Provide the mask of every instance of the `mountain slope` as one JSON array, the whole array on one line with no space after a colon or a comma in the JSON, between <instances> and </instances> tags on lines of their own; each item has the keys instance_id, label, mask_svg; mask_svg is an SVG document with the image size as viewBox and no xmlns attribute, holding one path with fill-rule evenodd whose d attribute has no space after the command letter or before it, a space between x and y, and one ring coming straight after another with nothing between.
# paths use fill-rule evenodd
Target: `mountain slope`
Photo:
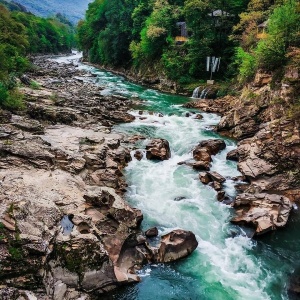
<instances>
[{"instance_id":1,"label":"mountain slope","mask_svg":"<svg viewBox=\"0 0 300 300\"><path fill-rule=\"evenodd\" d=\"M74 24L84 17L84 15L89 3L93 0L63 0L65 1L57 0L46 0L42 1L38 0L14 0L14 2L20 3L25 7L31 12L37 15L45 17L53 15L60 12L65 15Z\"/></svg>"}]
</instances>

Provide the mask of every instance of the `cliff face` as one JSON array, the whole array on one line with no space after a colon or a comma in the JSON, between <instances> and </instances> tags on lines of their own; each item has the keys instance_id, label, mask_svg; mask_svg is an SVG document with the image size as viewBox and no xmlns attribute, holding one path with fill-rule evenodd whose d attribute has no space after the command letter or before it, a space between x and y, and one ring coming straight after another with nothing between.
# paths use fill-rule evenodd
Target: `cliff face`
<instances>
[{"instance_id":1,"label":"cliff face","mask_svg":"<svg viewBox=\"0 0 300 300\"><path fill-rule=\"evenodd\" d=\"M231 109L226 112L222 118L217 128L220 133L239 139L238 148L239 159L238 166L239 170L244 174L251 183L259 186L262 191L281 193L287 196L293 201L300 201L300 172L299 168L300 158L300 139L299 132L300 100L299 96L300 86L300 76L299 51L295 51L290 56L289 64L282 70L279 78L279 73L267 74L260 72L257 73L253 82L244 88L240 97L232 98L230 102Z\"/></svg>"}]
</instances>

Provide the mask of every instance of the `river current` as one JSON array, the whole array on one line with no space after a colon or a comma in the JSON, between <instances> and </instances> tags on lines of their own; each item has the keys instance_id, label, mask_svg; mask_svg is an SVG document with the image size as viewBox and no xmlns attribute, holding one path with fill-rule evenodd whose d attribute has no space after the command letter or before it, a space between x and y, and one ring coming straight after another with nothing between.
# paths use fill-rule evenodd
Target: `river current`
<instances>
[{"instance_id":1,"label":"river current","mask_svg":"<svg viewBox=\"0 0 300 300\"><path fill-rule=\"evenodd\" d=\"M198 172L187 166L177 164L192 157L192 148L203 140L222 137L212 131L212 126L217 124L221 117L214 114L202 113L204 119L198 120L193 113L189 118L185 113L197 111L181 107L189 98L163 93L128 82L123 78L106 71L79 64L79 68L87 69L95 75L91 80L103 88L102 95L118 94L143 101L129 112L136 117L134 122L115 126L114 130L129 135L139 134L148 138L136 144L142 150L151 138L163 138L169 140L171 151L171 159L160 162L149 161L144 157L140 162L134 158L125 169L124 174L129 187L125 196L130 205L141 209L144 215L142 230L157 226L161 235L177 228L193 231L199 243L198 247L192 255L175 263L149 265L140 270L141 283L125 287L111 295L106 299L131 300L186 300L231 300L240 299L247 300L288 299L287 292L288 277L300 264L300 237L299 233L300 217L298 211L294 212L288 225L285 229L270 234L257 240L249 239L242 229L229 223L233 212L230 207L217 201L215 192L211 187L203 185L198 178ZM240 175L237 169L236 163L226 160L226 154L237 146L235 141L223 138L227 145L226 149L214 156L211 169L226 177L225 190L228 195L235 196L234 182L230 178ZM62 62L79 58L75 56L56 60Z\"/></svg>"}]
</instances>

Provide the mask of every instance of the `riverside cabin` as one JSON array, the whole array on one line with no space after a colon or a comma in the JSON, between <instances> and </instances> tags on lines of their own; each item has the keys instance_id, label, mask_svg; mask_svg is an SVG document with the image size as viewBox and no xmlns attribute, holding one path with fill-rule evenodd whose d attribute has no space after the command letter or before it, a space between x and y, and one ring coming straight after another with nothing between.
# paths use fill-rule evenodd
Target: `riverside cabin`
<instances>
[{"instance_id":1,"label":"riverside cabin","mask_svg":"<svg viewBox=\"0 0 300 300\"><path fill-rule=\"evenodd\" d=\"M176 36L175 39L176 45L181 45L187 41L188 40L188 36L186 22L178 22L177 21L176 26L180 28L180 35Z\"/></svg>"}]
</instances>

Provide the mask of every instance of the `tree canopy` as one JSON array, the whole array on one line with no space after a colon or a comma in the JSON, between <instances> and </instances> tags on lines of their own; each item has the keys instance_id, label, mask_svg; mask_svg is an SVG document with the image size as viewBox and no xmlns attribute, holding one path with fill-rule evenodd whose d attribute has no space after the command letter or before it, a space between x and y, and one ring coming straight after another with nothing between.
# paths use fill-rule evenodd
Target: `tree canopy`
<instances>
[{"instance_id":1,"label":"tree canopy","mask_svg":"<svg viewBox=\"0 0 300 300\"><path fill-rule=\"evenodd\" d=\"M20 75L29 67L29 63L26 57L28 54L45 53L56 53L70 51L74 41L74 31L70 26L62 23L56 18L50 18L46 19L38 17L21 9L16 9L16 6L7 5L8 2L1 0L5 6L0 4L0 105L9 107L8 102L10 95L15 93L14 89L15 85L14 77ZM11 12L8 8L12 8Z\"/></svg>"},{"instance_id":2,"label":"tree canopy","mask_svg":"<svg viewBox=\"0 0 300 300\"><path fill-rule=\"evenodd\" d=\"M222 61L218 76L223 78L227 76L233 76L239 71L243 78L247 78L249 74L253 74L258 67L275 68L284 58L287 48L293 45L298 45L299 33L299 1L295 0L132 0L96 0L89 5L85 20L80 22L78 28L78 38L80 47L92 62L104 65L130 67L141 69L148 69L154 66L168 77L179 82L188 81L195 79L205 79L209 76L205 73L206 56L212 56L221 57ZM175 37L181 34L177 22L185 22L188 34L187 40L178 45ZM268 23L266 36L262 41L258 36L258 26L264 22Z\"/></svg>"},{"instance_id":3,"label":"tree canopy","mask_svg":"<svg viewBox=\"0 0 300 300\"><path fill-rule=\"evenodd\" d=\"M183 80L187 77L201 78L205 76L205 57L209 55L221 56L224 65L229 63L234 50L234 42L228 39L232 26L238 22L238 16L247 6L248 0L230 0L226 1L216 0L211 1L203 0L119 0L112 1L104 0L96 0L90 4L84 21L80 22L78 28L79 44L91 61L106 65L121 66L134 66L140 68L146 65L156 65L171 78L175 80ZM175 42L175 37L181 34L177 22L185 22L187 26L188 39L182 46ZM212 13L217 10L222 14L216 15ZM225 67L220 71L225 74Z\"/></svg>"}]
</instances>

